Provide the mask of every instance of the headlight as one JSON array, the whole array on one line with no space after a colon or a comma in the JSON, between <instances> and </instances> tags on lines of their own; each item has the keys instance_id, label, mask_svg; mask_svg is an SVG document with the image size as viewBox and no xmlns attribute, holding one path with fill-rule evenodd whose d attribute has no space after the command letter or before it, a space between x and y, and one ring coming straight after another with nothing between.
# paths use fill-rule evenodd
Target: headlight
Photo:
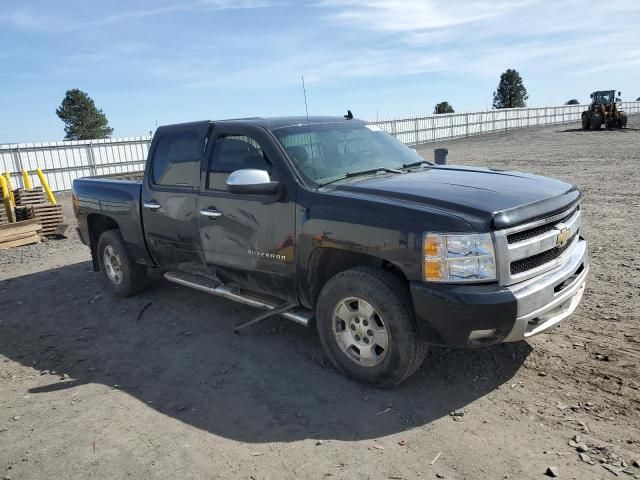
<instances>
[{"instance_id":1,"label":"headlight","mask_svg":"<svg viewBox=\"0 0 640 480\"><path fill-rule=\"evenodd\" d=\"M423 238L423 277L424 281L445 282L485 281L496 280L496 269L494 249L491 233L465 235L426 233Z\"/></svg>"}]
</instances>

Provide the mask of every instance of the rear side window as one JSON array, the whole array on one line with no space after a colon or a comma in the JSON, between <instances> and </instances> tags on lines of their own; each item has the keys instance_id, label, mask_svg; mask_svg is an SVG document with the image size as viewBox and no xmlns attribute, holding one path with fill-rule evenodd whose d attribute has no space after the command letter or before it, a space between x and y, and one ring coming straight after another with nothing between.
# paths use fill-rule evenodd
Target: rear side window
<instances>
[{"instance_id":1,"label":"rear side window","mask_svg":"<svg viewBox=\"0 0 640 480\"><path fill-rule=\"evenodd\" d=\"M199 174L203 140L197 132L191 131L164 134L158 141L154 155L152 173L153 183L157 185L195 187L199 186Z\"/></svg>"},{"instance_id":2,"label":"rear side window","mask_svg":"<svg viewBox=\"0 0 640 480\"><path fill-rule=\"evenodd\" d=\"M215 145L208 176L208 188L218 190L226 190L226 180L231 172L241 169L258 169L265 170L271 174L272 168L261 147L255 140L250 137L242 135L222 135L217 138Z\"/></svg>"}]
</instances>

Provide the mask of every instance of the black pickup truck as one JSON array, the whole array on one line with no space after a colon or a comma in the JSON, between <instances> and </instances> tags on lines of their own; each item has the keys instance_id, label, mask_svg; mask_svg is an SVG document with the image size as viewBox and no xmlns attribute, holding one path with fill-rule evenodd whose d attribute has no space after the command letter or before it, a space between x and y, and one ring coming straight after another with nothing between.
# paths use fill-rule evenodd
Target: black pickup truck
<instances>
[{"instance_id":1,"label":"black pickup truck","mask_svg":"<svg viewBox=\"0 0 640 480\"><path fill-rule=\"evenodd\" d=\"M315 324L324 350L339 370L360 381L378 386L393 386L407 378L421 365L429 345L467 347L522 340L552 328L574 311L582 296L589 267L586 242L581 235L580 191L570 184L535 175L483 168L432 164L376 126L359 120L329 117L205 121L160 127L154 136L143 176L137 181L84 177L73 182L73 197L80 239L91 249L95 271L101 270L110 289L123 296L142 291L149 269L160 269L167 280L262 309L256 321L275 314L304 325Z\"/></svg>"}]
</instances>

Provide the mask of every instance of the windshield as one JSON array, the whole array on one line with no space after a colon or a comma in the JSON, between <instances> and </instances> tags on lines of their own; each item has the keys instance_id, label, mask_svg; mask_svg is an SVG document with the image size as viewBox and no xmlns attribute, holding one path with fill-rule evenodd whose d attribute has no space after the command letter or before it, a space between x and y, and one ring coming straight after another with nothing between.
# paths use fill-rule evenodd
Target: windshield
<instances>
[{"instance_id":1,"label":"windshield","mask_svg":"<svg viewBox=\"0 0 640 480\"><path fill-rule=\"evenodd\" d=\"M599 92L594 93L594 103L603 104L609 104L614 102L614 91L603 91Z\"/></svg>"},{"instance_id":2,"label":"windshield","mask_svg":"<svg viewBox=\"0 0 640 480\"><path fill-rule=\"evenodd\" d=\"M274 129L273 132L307 182L316 186L347 175L365 170L378 169L395 169L424 160L417 153L376 126L353 122L355 123L338 123L299 125Z\"/></svg>"}]
</instances>

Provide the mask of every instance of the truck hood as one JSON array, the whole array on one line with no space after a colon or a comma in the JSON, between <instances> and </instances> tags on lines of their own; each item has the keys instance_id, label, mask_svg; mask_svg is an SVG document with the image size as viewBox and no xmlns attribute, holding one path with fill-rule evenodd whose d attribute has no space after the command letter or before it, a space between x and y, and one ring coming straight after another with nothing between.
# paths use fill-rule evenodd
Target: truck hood
<instances>
[{"instance_id":1,"label":"truck hood","mask_svg":"<svg viewBox=\"0 0 640 480\"><path fill-rule=\"evenodd\" d=\"M503 229L563 211L579 200L581 194L575 186L555 179L524 173L463 166L433 166L421 171L365 179L338 186L336 190L346 193L375 196L392 201L422 205L440 210L445 210L463 218L478 229Z\"/></svg>"}]
</instances>

